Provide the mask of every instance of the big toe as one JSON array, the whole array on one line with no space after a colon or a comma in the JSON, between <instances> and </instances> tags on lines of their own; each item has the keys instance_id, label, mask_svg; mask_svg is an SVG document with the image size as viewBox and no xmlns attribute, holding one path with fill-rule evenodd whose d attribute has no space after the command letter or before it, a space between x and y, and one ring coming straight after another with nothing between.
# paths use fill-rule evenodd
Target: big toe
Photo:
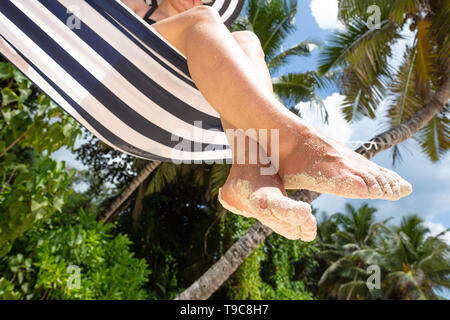
<instances>
[{"instance_id":1,"label":"big toe","mask_svg":"<svg viewBox=\"0 0 450 320\"><path fill-rule=\"evenodd\" d=\"M400 175L393 171L385 168L382 168L382 170L391 180L395 181L396 187L399 191L399 198L404 197L408 195L412 192L412 185L407 181L400 176Z\"/></svg>"},{"instance_id":2,"label":"big toe","mask_svg":"<svg viewBox=\"0 0 450 320\"><path fill-rule=\"evenodd\" d=\"M316 219L311 213L311 217L309 221L300 227L301 228L300 233L301 233L300 238L300 239L304 241L309 242L314 240L317 234L317 224Z\"/></svg>"}]
</instances>

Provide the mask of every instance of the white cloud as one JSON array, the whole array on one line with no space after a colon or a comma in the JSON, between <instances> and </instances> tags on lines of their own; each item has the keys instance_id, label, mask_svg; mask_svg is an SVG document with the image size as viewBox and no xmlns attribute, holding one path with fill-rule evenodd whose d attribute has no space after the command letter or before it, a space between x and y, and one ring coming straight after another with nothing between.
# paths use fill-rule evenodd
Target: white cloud
<instances>
[{"instance_id":1,"label":"white cloud","mask_svg":"<svg viewBox=\"0 0 450 320\"><path fill-rule=\"evenodd\" d=\"M429 222L425 222L424 225L431 230L430 231L430 232L432 236L436 236L438 234L442 232L447 229L440 223ZM450 232L447 232L440 238L445 241L450 245Z\"/></svg>"},{"instance_id":2,"label":"white cloud","mask_svg":"<svg viewBox=\"0 0 450 320\"><path fill-rule=\"evenodd\" d=\"M311 43L309 45L308 43L308 48L310 52L311 52L319 47L315 44Z\"/></svg>"},{"instance_id":3,"label":"white cloud","mask_svg":"<svg viewBox=\"0 0 450 320\"><path fill-rule=\"evenodd\" d=\"M389 62L392 67L396 69L400 66L403 60L403 56L406 48L406 46L412 47L415 39L416 31L410 31L410 23L406 23L400 33L402 38L396 41L393 45L391 49L393 54Z\"/></svg>"},{"instance_id":4,"label":"white cloud","mask_svg":"<svg viewBox=\"0 0 450 320\"><path fill-rule=\"evenodd\" d=\"M312 0L310 6L311 12L316 21L318 25L321 29L339 29L344 28L342 24L338 19L338 0Z\"/></svg>"},{"instance_id":5,"label":"white cloud","mask_svg":"<svg viewBox=\"0 0 450 320\"><path fill-rule=\"evenodd\" d=\"M331 137L336 140L343 141L348 141L352 134L353 130L347 122L343 118L340 107L344 100L344 96L338 93L334 93L333 95L329 96L324 100L324 104L329 116L329 121L328 125L323 122L318 107L311 108L309 103L305 102L299 103L296 107L300 112L303 119L324 134Z\"/></svg>"}]
</instances>

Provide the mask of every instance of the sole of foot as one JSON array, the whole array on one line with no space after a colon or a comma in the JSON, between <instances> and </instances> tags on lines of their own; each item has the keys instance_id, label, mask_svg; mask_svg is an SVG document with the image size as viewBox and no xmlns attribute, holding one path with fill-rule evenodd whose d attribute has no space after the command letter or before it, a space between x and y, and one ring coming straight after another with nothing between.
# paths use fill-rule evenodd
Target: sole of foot
<instances>
[{"instance_id":1,"label":"sole of foot","mask_svg":"<svg viewBox=\"0 0 450 320\"><path fill-rule=\"evenodd\" d=\"M293 200L282 194L281 191L273 187L263 188L253 191L250 182L239 179L219 190L219 200L223 207L229 211L249 218L255 218L275 232L291 240L295 240L300 239L304 241L313 241L316 236L317 228L316 219L311 213L311 207L306 203Z\"/></svg>"}]
</instances>

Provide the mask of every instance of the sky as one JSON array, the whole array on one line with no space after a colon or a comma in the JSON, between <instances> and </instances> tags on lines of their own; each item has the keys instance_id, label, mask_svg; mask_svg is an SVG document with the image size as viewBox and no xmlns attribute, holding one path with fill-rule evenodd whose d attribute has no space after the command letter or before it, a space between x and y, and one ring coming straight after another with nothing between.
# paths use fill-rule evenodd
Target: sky
<instances>
[{"instance_id":1,"label":"sky","mask_svg":"<svg viewBox=\"0 0 450 320\"><path fill-rule=\"evenodd\" d=\"M384 200L351 200L328 195L323 195L313 202L313 206L330 214L343 211L347 202L358 208L364 202L378 209L376 216L378 220L383 220L392 216L392 223L398 224L403 216L410 214L416 214L423 218L432 234L436 234L450 227L450 153L437 163L433 163L422 154L417 144L412 139L400 145L404 161L392 166L391 151L384 151L371 160L384 167L394 170L413 185L413 191L411 195L395 202ZM307 103L301 103L297 106L305 120L311 123L320 131L335 139L342 141L355 141L368 140L386 129L386 119L383 114L385 103L380 106L378 116L375 120L365 119L356 123L349 124L341 117L340 106L344 98L336 89L320 92L330 116L329 125L324 125L318 113L311 109ZM289 35L284 45L287 48L301 41L311 40L316 41L326 41L334 30L342 28L341 24L337 19L337 0L298 0L298 12L295 18L297 29L293 34ZM288 66L279 72L301 72L317 69L318 61L318 49L314 49L310 57L302 57L291 59ZM395 53L392 62L393 66L398 64L402 56L405 43L411 42L412 34L407 30L403 33L406 39L393 48ZM53 154L54 158L64 160L71 166L80 169L84 167L66 150L62 150ZM446 240L450 243L450 231L446 236ZM346 144L351 147L352 143Z\"/></svg>"}]
</instances>

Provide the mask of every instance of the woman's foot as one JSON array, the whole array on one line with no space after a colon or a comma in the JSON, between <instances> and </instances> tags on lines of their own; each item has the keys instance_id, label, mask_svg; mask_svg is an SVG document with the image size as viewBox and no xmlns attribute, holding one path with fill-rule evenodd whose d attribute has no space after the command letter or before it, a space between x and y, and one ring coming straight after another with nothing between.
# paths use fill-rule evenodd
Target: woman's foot
<instances>
[{"instance_id":1,"label":"woman's foot","mask_svg":"<svg viewBox=\"0 0 450 320\"><path fill-rule=\"evenodd\" d=\"M245 216L255 218L265 225L269 227L275 232L291 240L301 239L304 241L313 241L316 235L316 219L311 213L311 208L307 203L296 201L288 198L283 188L282 183L278 175L270 176L264 176L260 175L260 165L233 165L225 185L219 191L219 200L223 207L231 212Z\"/></svg>"},{"instance_id":2,"label":"woman's foot","mask_svg":"<svg viewBox=\"0 0 450 320\"><path fill-rule=\"evenodd\" d=\"M370 161L336 141L321 134L315 129L302 124L296 134L292 134L284 139L296 139L297 145L289 154L280 159L279 173L285 189L306 189L322 193L332 194L348 198L363 198L397 200L412 193L411 184L406 181L393 171L383 168ZM281 135L279 143L283 143Z\"/></svg>"}]
</instances>

